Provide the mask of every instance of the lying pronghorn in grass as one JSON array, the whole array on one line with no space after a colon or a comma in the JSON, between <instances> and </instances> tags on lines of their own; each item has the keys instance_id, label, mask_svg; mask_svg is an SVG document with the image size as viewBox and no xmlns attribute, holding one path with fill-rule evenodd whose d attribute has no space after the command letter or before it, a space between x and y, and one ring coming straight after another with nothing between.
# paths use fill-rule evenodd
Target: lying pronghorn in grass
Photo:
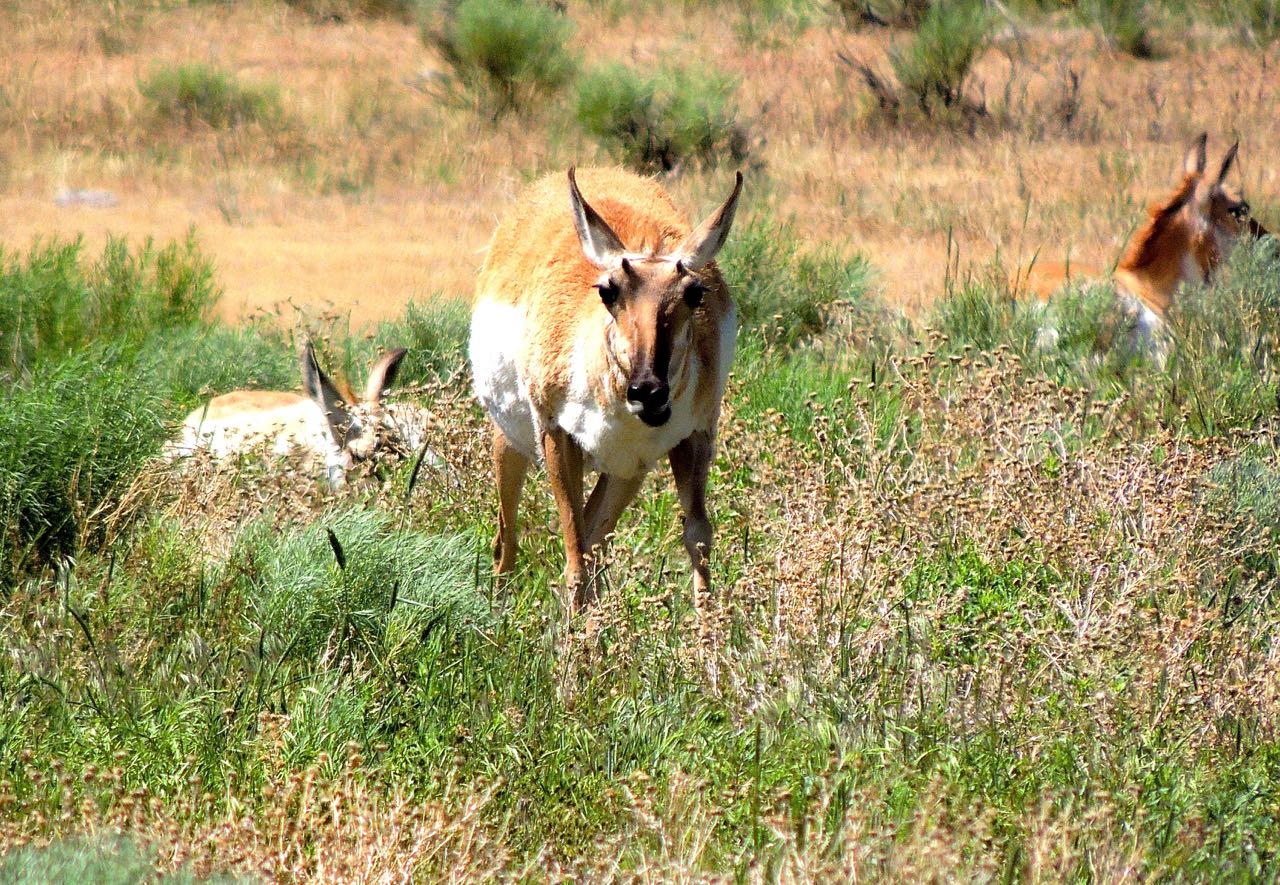
<instances>
[{"instance_id":1,"label":"lying pronghorn in grass","mask_svg":"<svg viewBox=\"0 0 1280 885\"><path fill-rule=\"evenodd\" d=\"M560 516L572 608L595 598L595 557L649 471L663 455L669 458L685 517L683 541L692 563L695 605L709 587L708 558L713 535L704 498L722 397L735 346L736 312L714 259L729 233L742 184L741 173L727 202L693 231L657 182L617 169L581 170L569 170L567 202L562 178L550 176L533 185L499 224L477 283L469 350L478 396L494 423L493 450L501 513L493 551L499 575L515 568L518 499L531 460L544 462ZM583 467L599 470L599 480L583 506ZM596 202L588 205L578 187L579 177Z\"/></svg>"},{"instance_id":2,"label":"lying pronghorn in grass","mask_svg":"<svg viewBox=\"0 0 1280 885\"><path fill-rule=\"evenodd\" d=\"M349 389L344 392L319 368L311 342L306 343L300 355L304 394L280 391L240 390L213 398L209 403L189 413L182 426L181 437L165 447L169 457L181 457L204 449L219 460L255 450L265 450L277 456L297 451L324 461L331 484L341 485L347 472L357 463L386 452L405 454L421 446L427 423L425 411L405 403L383 403L383 395L393 382L406 350L402 348L385 353L371 366L363 399L357 399Z\"/></svg>"},{"instance_id":3,"label":"lying pronghorn in grass","mask_svg":"<svg viewBox=\"0 0 1280 885\"><path fill-rule=\"evenodd\" d=\"M1223 184L1237 156L1238 142L1227 150L1214 176L1207 176L1207 133L1201 134L1185 157L1181 184L1168 199L1151 207L1147 223L1135 233L1112 275L1124 303L1125 312L1132 321L1134 344L1146 350L1160 350L1158 343L1167 314L1181 286L1206 284L1239 237L1245 233L1257 238L1269 233L1250 213L1249 203L1227 191ZM1035 268L1025 287L1045 298L1068 282L1102 278L1104 274L1083 266L1051 265Z\"/></svg>"}]
</instances>

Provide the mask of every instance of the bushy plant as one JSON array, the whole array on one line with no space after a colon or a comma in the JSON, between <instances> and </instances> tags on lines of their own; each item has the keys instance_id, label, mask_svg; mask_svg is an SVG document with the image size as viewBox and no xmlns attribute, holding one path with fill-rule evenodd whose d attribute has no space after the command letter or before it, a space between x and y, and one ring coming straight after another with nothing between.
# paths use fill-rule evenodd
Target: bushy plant
<instances>
[{"instance_id":1,"label":"bushy plant","mask_svg":"<svg viewBox=\"0 0 1280 885\"><path fill-rule=\"evenodd\" d=\"M850 26L870 25L889 27L916 28L929 8L931 0L836 0L836 7Z\"/></svg>"},{"instance_id":2,"label":"bushy plant","mask_svg":"<svg viewBox=\"0 0 1280 885\"><path fill-rule=\"evenodd\" d=\"M566 47L574 28L572 22L550 6L530 0L447 0L423 27L424 40L438 50L463 85L470 89L497 114L518 110L536 95L554 93L567 84L576 71L577 61Z\"/></svg>"},{"instance_id":3,"label":"bushy plant","mask_svg":"<svg viewBox=\"0 0 1280 885\"><path fill-rule=\"evenodd\" d=\"M176 66L161 66L152 70L139 84L140 90L161 117L188 126L200 123L218 130L251 123L269 127L277 126L284 120L284 112L278 88L273 84L244 84L232 74L200 63L189 63Z\"/></svg>"},{"instance_id":4,"label":"bushy plant","mask_svg":"<svg viewBox=\"0 0 1280 885\"><path fill-rule=\"evenodd\" d=\"M1173 343L1166 370L1169 381L1167 409L1175 413L1184 413L1198 431L1212 433L1234 426L1246 426L1277 411L1277 393L1280 382L1280 258L1276 254L1274 240L1268 239L1241 242L1210 286L1184 290L1169 312L1169 332Z\"/></svg>"},{"instance_id":5,"label":"bushy plant","mask_svg":"<svg viewBox=\"0 0 1280 885\"><path fill-rule=\"evenodd\" d=\"M991 36L994 20L981 0L940 0L931 4L920 20L914 36L906 45L891 52L891 65L905 98L916 105L926 117L934 116L939 110L959 108L966 102L965 88L973 64L986 48Z\"/></svg>"},{"instance_id":6,"label":"bushy plant","mask_svg":"<svg viewBox=\"0 0 1280 885\"><path fill-rule=\"evenodd\" d=\"M418 3L414 0L284 0L289 6L317 21L339 23L358 18L387 18L409 22L417 11Z\"/></svg>"},{"instance_id":7,"label":"bushy plant","mask_svg":"<svg viewBox=\"0 0 1280 885\"><path fill-rule=\"evenodd\" d=\"M156 452L166 430L163 401L148 383L138 364L117 348L95 345L60 361L34 365L29 381L10 388L0 400L0 564L0 586L11 583L33 566L52 563L75 552L83 535L100 526L95 511L113 501L146 459Z\"/></svg>"},{"instance_id":8,"label":"bushy plant","mask_svg":"<svg viewBox=\"0 0 1280 885\"><path fill-rule=\"evenodd\" d=\"M1238 0L1234 3L1224 4L1220 7L1220 17L1225 23L1238 29L1246 41L1255 46L1268 48L1280 35L1280 0Z\"/></svg>"},{"instance_id":9,"label":"bushy plant","mask_svg":"<svg viewBox=\"0 0 1280 885\"><path fill-rule=\"evenodd\" d=\"M314 663L322 653L331 659L353 650L358 653L407 639L402 635L387 634L436 619L450 622L445 629L454 630L486 621L489 606L475 590L471 541L395 531L394 516L384 511L344 509L321 515L315 522L284 538L275 538L271 526L263 524L241 537L238 556L250 557L259 576L252 584L248 613L253 623L270 625L263 641L265 654Z\"/></svg>"},{"instance_id":10,"label":"bushy plant","mask_svg":"<svg viewBox=\"0 0 1280 885\"><path fill-rule=\"evenodd\" d=\"M187 871L159 875L155 868L155 858L133 839L104 837L99 839L68 839L41 846L25 846L17 849L0 860L0 880L13 885L42 885L53 882L92 882L98 885L131 885L140 881L155 882L161 885L193 885L204 880Z\"/></svg>"},{"instance_id":11,"label":"bushy plant","mask_svg":"<svg viewBox=\"0 0 1280 885\"><path fill-rule=\"evenodd\" d=\"M712 166L724 156L740 163L747 155L746 138L735 122L736 110L732 97L737 85L732 78L708 69L662 67L648 77L620 64L610 64L589 73L580 81L577 98L577 119L587 131L613 147L625 163L645 171L667 171L688 160Z\"/></svg>"},{"instance_id":12,"label":"bushy plant","mask_svg":"<svg viewBox=\"0 0 1280 885\"><path fill-rule=\"evenodd\" d=\"M0 376L15 378L33 362L59 357L102 338L121 343L136 343L154 332L203 320L219 293L213 281L211 264L199 253L193 236L184 241L157 248L149 239L132 251L124 239L111 238L94 264L85 263L81 241L35 244L25 257L0 252L0 329Z\"/></svg>"},{"instance_id":13,"label":"bushy plant","mask_svg":"<svg viewBox=\"0 0 1280 885\"><path fill-rule=\"evenodd\" d=\"M470 305L462 299L441 299L424 303L410 301L402 317L380 324L374 336L376 347L381 350L404 346L408 352L398 374L401 384L420 383L451 377L466 365L466 353L470 329Z\"/></svg>"},{"instance_id":14,"label":"bushy plant","mask_svg":"<svg viewBox=\"0 0 1280 885\"><path fill-rule=\"evenodd\" d=\"M741 327L748 333L782 345L793 345L826 329L839 303L858 317L852 335L871 334L883 311L870 291L871 267L861 255L846 258L825 249L806 251L801 248L802 239L791 222L779 222L771 213L763 212L750 219L740 219L717 262L731 285Z\"/></svg>"}]
</instances>

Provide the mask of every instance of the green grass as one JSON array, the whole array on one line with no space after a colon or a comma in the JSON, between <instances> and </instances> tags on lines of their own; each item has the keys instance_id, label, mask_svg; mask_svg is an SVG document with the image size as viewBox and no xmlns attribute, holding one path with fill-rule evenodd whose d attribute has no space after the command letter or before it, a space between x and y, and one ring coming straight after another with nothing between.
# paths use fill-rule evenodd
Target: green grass
<instances>
[{"instance_id":1,"label":"green grass","mask_svg":"<svg viewBox=\"0 0 1280 885\"><path fill-rule=\"evenodd\" d=\"M262 872L233 858L283 842L313 872L323 852L372 850L431 879L479 847L415 860L401 841L373 839L372 801L402 834L437 832L428 818L396 818L395 803L479 803L475 826L504 851L493 870L534 879L550 861L575 878L757 876L836 880L1110 880L1120 876L1247 881L1275 876L1279 759L1269 661L1280 630L1275 594L1276 423L1263 407L1275 384L1270 327L1274 257L1242 249L1175 321L1174 358L1164 367L1095 356L1111 303L1105 289L1074 292L1042 309L1015 304L981 280L961 287L916 329L877 304L863 260L800 245L787 227L761 214L741 220L720 260L744 318L710 490L717 530L706 624L691 610L677 499L666 470L656 470L620 523L601 601L589 615L566 623L556 600L563 556L546 480L535 470L524 499L517 575L495 587L488 550L496 516L485 429L462 372L466 308L414 308L367 339L335 333L326 352L357 368L382 346L409 345L406 379L426 382L441 423L431 443L454 469L441 476L407 463L333 501L296 487L273 497L246 474L213 492L186 476L121 524L106 517L174 417L201 395L245 383L292 387L293 349L286 335L143 308L135 345L78 315L86 258L67 259L44 329L68 311L84 331L54 337L0 401L0 481L6 562L18 561L0 596L0 834L64 841L6 854L0 875L130 876L176 846L200 846L210 872ZM77 841L122 820L122 843ZM1054 349L1035 342L1047 319L1060 330ZM1185 410L1196 399L1211 402L1213 421ZM304 816L306 789L324 808ZM1178 364L1205 353L1205 368Z\"/></svg>"}]
</instances>

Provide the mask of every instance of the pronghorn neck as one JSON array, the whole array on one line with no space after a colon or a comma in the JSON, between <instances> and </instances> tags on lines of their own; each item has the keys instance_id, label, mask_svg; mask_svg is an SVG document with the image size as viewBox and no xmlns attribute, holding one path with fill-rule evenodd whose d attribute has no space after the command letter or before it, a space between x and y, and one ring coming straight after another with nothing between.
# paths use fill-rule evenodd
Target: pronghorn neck
<instances>
[{"instance_id":1,"label":"pronghorn neck","mask_svg":"<svg viewBox=\"0 0 1280 885\"><path fill-rule=\"evenodd\" d=\"M1125 254L1117 266L1116 277L1124 288L1161 316L1166 312L1178 287L1183 283L1204 283L1220 259L1219 244L1208 224L1194 213L1192 204L1200 176L1187 174L1178 190L1166 201L1150 208L1148 222L1133 238Z\"/></svg>"}]
</instances>

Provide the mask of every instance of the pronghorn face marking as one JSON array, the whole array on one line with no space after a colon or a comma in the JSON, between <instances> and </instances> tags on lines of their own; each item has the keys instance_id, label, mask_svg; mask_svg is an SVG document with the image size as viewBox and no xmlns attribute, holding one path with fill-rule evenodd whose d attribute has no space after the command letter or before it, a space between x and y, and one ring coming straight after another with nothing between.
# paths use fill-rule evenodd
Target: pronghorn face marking
<instances>
[{"instance_id":1,"label":"pronghorn face marking","mask_svg":"<svg viewBox=\"0 0 1280 885\"><path fill-rule=\"evenodd\" d=\"M712 261L726 240L733 221L743 177L738 173L734 190L723 206L686 237L673 253L662 255L629 253L616 233L580 193L574 169L568 171L571 209L583 254L603 271L594 286L609 316L605 337L607 355L611 368L626 377L626 408L649 427L661 427L671 418L671 373L680 371L689 350L691 316L701 307L710 284L698 273Z\"/></svg>"},{"instance_id":2,"label":"pronghorn face marking","mask_svg":"<svg viewBox=\"0 0 1280 885\"><path fill-rule=\"evenodd\" d=\"M596 285L609 316L605 339L610 368L626 377L626 404L629 411L650 427L663 426L671 416L670 392L673 373L679 371L688 355L691 334L690 319L706 295L708 285L700 276L685 269L680 260L667 257L624 256L618 260L618 268L602 275Z\"/></svg>"}]
</instances>

